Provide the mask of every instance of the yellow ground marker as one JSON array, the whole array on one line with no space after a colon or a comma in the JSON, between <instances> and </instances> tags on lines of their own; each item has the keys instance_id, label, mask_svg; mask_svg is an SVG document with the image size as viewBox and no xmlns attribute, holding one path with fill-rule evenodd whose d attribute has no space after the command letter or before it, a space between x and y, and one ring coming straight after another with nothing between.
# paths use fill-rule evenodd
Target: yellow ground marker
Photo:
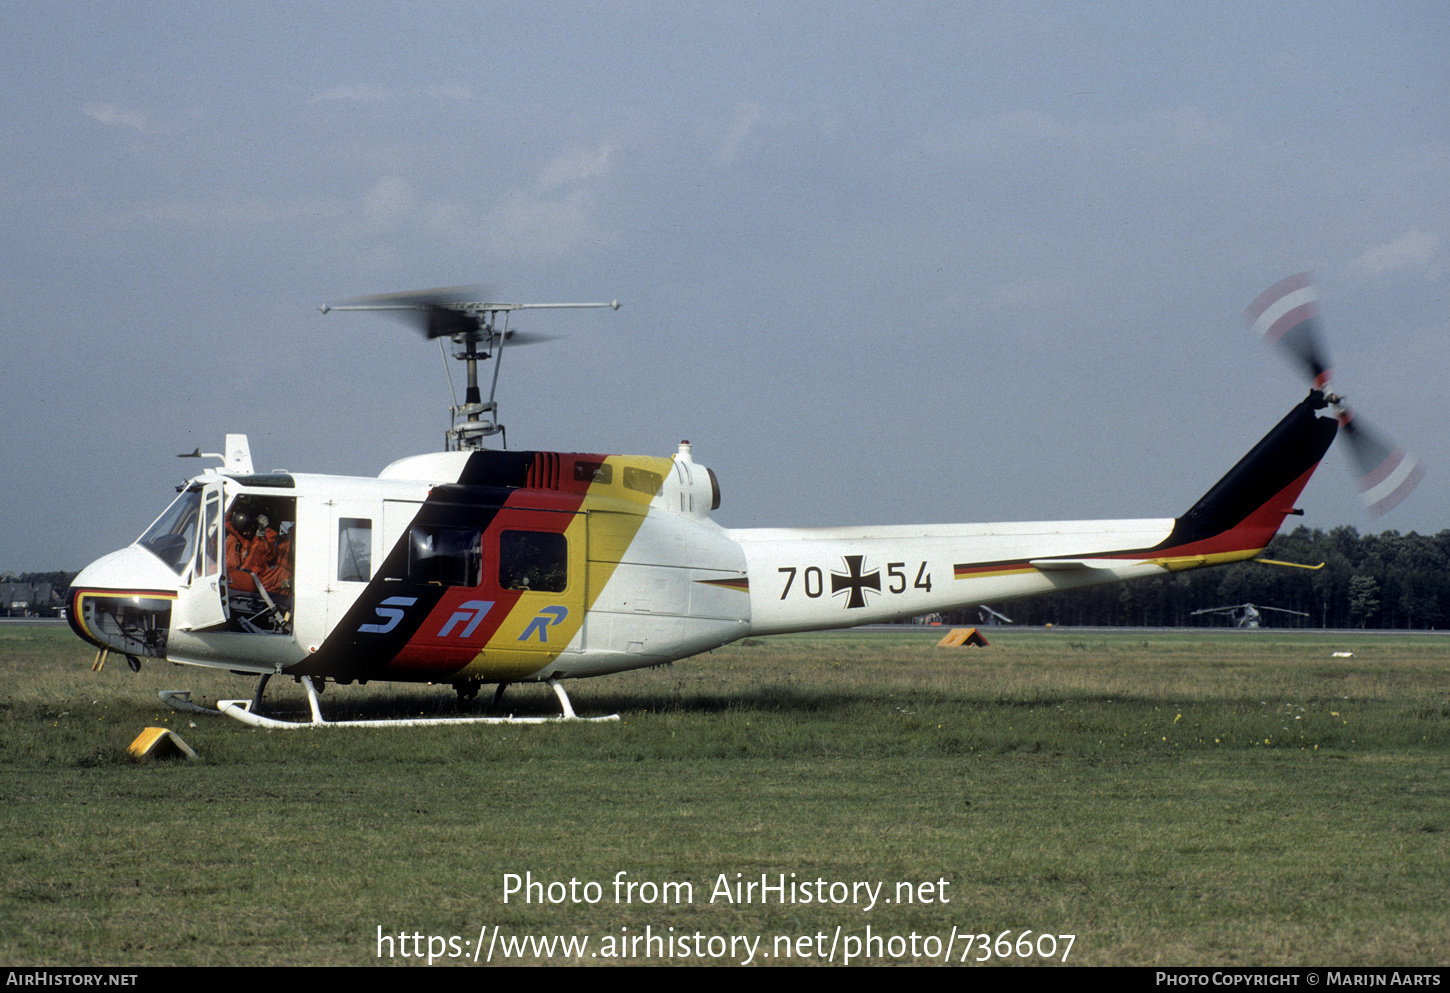
<instances>
[{"instance_id":1,"label":"yellow ground marker","mask_svg":"<svg viewBox=\"0 0 1450 993\"><path fill-rule=\"evenodd\" d=\"M953 629L937 643L937 647L962 647L973 645L985 647L989 647L989 642L976 627L962 629L958 628Z\"/></svg>"},{"instance_id":2,"label":"yellow ground marker","mask_svg":"<svg viewBox=\"0 0 1450 993\"><path fill-rule=\"evenodd\" d=\"M200 757L175 733L165 728L151 727L145 729L128 748L129 754L138 759L171 757L175 755L183 755L190 760L196 760Z\"/></svg>"}]
</instances>

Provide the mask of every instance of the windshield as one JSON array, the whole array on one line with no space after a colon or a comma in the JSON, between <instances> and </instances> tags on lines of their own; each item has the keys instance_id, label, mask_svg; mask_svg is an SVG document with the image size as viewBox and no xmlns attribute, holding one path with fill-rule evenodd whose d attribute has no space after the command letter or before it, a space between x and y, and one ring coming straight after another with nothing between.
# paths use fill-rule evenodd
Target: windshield
<instances>
[{"instance_id":1,"label":"windshield","mask_svg":"<svg viewBox=\"0 0 1450 993\"><path fill-rule=\"evenodd\" d=\"M195 487L181 494L166 511L138 540L138 544L154 554L180 576L191 560L195 547L202 500L200 487Z\"/></svg>"}]
</instances>

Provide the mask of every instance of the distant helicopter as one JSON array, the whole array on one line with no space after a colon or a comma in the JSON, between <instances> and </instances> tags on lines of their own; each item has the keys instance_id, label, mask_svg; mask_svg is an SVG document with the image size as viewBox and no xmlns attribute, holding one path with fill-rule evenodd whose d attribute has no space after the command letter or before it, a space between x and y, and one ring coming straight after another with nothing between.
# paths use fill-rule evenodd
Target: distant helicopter
<instances>
[{"instance_id":1,"label":"distant helicopter","mask_svg":"<svg viewBox=\"0 0 1450 993\"><path fill-rule=\"evenodd\" d=\"M997 611L984 603L978 606L979 623L991 625L996 625L1000 623L1011 624L1015 623L1012 619Z\"/></svg>"},{"instance_id":2,"label":"distant helicopter","mask_svg":"<svg viewBox=\"0 0 1450 993\"><path fill-rule=\"evenodd\" d=\"M1232 606L1200 609L1192 612L1191 616L1206 614L1221 614L1227 617L1234 628L1255 629L1260 628L1262 619L1260 611L1266 610L1306 617L1311 616L1305 612L1281 608L1255 605L1251 602Z\"/></svg>"},{"instance_id":3,"label":"distant helicopter","mask_svg":"<svg viewBox=\"0 0 1450 993\"><path fill-rule=\"evenodd\" d=\"M325 722L317 696L325 682L405 681L451 684L463 701L496 684L495 707L510 682L544 682L555 691L564 719L576 716L561 681L660 665L750 636L846 627L954 610L1019 597L1253 559L1269 544L1343 423L1362 463L1367 502L1381 510L1402 498L1420 477L1414 460L1370 435L1327 388L1329 374L1313 329L1313 292L1305 277L1290 277L1257 300L1246 316L1271 340L1284 342L1311 371L1313 389L1225 476L1178 519L855 527L725 529L709 517L720 504L720 484L683 441L672 457L485 449L484 440L505 436L494 397L503 350L527 339L508 330L508 317L519 310L620 305L498 303L465 288L358 298L322 310L392 311L414 320L428 338L451 341L467 370L466 402L452 406L444 451L394 461L375 478L255 472L245 435L228 435L220 466L197 475L134 544L96 560L77 576L68 593L69 624L100 653L121 653L136 670L145 657L259 676L252 700L220 700L217 710L256 725L277 728L513 720L502 715L385 722ZM311 723L282 722L259 714L263 688L273 675L294 676L306 687ZM489 399L482 400L477 366L494 362ZM178 692L162 695L176 707L210 712Z\"/></svg>"}]
</instances>

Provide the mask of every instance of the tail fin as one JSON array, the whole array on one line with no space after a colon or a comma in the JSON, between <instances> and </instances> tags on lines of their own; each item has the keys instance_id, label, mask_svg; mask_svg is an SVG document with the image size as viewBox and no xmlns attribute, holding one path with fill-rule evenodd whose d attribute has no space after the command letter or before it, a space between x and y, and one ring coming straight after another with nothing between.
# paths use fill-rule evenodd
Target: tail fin
<instances>
[{"instance_id":1,"label":"tail fin","mask_svg":"<svg viewBox=\"0 0 1450 993\"><path fill-rule=\"evenodd\" d=\"M1177 555L1208 555L1259 550L1266 546L1278 530L1335 437L1338 427L1336 419L1316 415L1328 405L1322 392L1315 390L1283 418L1252 450L1183 515L1176 520L1172 534L1159 548Z\"/></svg>"}]
</instances>

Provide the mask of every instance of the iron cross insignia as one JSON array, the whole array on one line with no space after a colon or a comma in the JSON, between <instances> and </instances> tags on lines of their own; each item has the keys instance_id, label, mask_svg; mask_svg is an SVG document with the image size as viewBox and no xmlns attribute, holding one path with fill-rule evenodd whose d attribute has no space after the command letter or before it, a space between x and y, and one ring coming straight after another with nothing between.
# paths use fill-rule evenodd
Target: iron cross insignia
<instances>
[{"instance_id":1,"label":"iron cross insignia","mask_svg":"<svg viewBox=\"0 0 1450 993\"><path fill-rule=\"evenodd\" d=\"M832 596L849 588L849 595L846 605L847 609L866 606L864 588L871 588L879 593L881 588L879 569L865 576L861 573L864 555L842 556L849 571L849 576L832 571Z\"/></svg>"}]
</instances>

